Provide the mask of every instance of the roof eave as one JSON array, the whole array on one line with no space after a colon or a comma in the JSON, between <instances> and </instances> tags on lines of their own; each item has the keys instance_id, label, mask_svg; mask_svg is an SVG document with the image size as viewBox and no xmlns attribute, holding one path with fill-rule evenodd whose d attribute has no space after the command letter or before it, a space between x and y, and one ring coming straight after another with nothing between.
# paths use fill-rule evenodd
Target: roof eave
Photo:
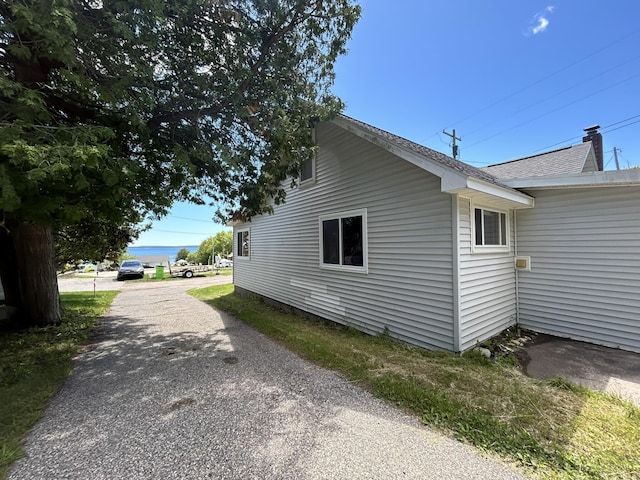
<instances>
[{"instance_id":1,"label":"roof eave","mask_svg":"<svg viewBox=\"0 0 640 480\"><path fill-rule=\"evenodd\" d=\"M455 194L481 202L499 203L508 208L534 208L534 198L522 192L492 184L472 177L466 177L463 182L454 182L452 178L446 176L442 178L441 190L446 193Z\"/></svg>"},{"instance_id":2,"label":"roof eave","mask_svg":"<svg viewBox=\"0 0 640 480\"><path fill-rule=\"evenodd\" d=\"M506 186L501 186L473 177L466 173L442 164L408 148L397 144L369 130L364 130L358 125L341 116L331 120L339 126L359 137L368 141L436 176L441 179L441 191L445 193L456 194L469 198L479 198L484 201L488 201L512 208L533 208L534 199L530 196Z\"/></svg>"},{"instance_id":3,"label":"roof eave","mask_svg":"<svg viewBox=\"0 0 640 480\"><path fill-rule=\"evenodd\" d=\"M380 136L373 132L364 130L357 125L340 116L331 121L357 136L366 140L415 165L432 174L442 178L448 171L462 177L466 176L459 172L455 172L447 167L405 147L394 143L387 139Z\"/></svg>"},{"instance_id":4,"label":"roof eave","mask_svg":"<svg viewBox=\"0 0 640 480\"><path fill-rule=\"evenodd\" d=\"M640 187L640 170L634 169L632 170L610 171L599 171L576 174L539 177L518 178L502 181L511 188L530 190L535 189L584 188L593 187L609 187L636 186Z\"/></svg>"}]
</instances>

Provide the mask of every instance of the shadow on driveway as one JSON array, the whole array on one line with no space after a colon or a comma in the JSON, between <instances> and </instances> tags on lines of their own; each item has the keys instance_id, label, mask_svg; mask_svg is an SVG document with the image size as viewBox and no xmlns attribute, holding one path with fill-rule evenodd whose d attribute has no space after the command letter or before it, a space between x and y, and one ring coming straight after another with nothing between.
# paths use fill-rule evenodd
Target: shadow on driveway
<instances>
[{"instance_id":1,"label":"shadow on driveway","mask_svg":"<svg viewBox=\"0 0 640 480\"><path fill-rule=\"evenodd\" d=\"M479 456L475 450L425 428L418 421L382 403L331 372L309 364L241 322L187 295L185 282L166 282L159 284L130 284L119 294L93 338L76 360L75 369L27 439L27 456L16 463L10 479L80 478L107 479L205 478L232 479L272 479L507 478L524 478L494 461Z\"/></svg>"}]
</instances>

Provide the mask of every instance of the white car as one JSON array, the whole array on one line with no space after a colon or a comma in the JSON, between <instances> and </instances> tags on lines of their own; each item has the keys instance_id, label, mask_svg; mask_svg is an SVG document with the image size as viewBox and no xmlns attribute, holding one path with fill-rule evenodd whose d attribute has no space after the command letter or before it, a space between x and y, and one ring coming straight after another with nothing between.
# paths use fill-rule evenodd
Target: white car
<instances>
[{"instance_id":1,"label":"white car","mask_svg":"<svg viewBox=\"0 0 640 480\"><path fill-rule=\"evenodd\" d=\"M218 266L218 267L222 268L233 267L233 261L227 260L228 259L223 259L219 261Z\"/></svg>"},{"instance_id":2,"label":"white car","mask_svg":"<svg viewBox=\"0 0 640 480\"><path fill-rule=\"evenodd\" d=\"M127 278L144 278L144 268L141 262L137 260L126 260L122 262L122 263L118 271L117 278L118 281L124 280Z\"/></svg>"}]
</instances>

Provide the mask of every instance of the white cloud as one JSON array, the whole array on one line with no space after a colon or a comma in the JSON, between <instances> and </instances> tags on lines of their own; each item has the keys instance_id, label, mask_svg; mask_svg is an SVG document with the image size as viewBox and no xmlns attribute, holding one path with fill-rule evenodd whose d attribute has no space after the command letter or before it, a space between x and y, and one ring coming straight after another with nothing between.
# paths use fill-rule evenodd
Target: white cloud
<instances>
[{"instance_id":1,"label":"white cloud","mask_svg":"<svg viewBox=\"0 0 640 480\"><path fill-rule=\"evenodd\" d=\"M531 20L529 28L526 34L527 36L532 35L536 35L545 31L550 23L548 16L554 12L555 8L554 6L547 6L543 11L538 13L534 15L533 19Z\"/></svg>"},{"instance_id":2,"label":"white cloud","mask_svg":"<svg viewBox=\"0 0 640 480\"><path fill-rule=\"evenodd\" d=\"M539 33L544 32L549 24L549 20L547 18L540 16L537 20L538 23L533 27L532 27L530 31L535 35Z\"/></svg>"}]
</instances>

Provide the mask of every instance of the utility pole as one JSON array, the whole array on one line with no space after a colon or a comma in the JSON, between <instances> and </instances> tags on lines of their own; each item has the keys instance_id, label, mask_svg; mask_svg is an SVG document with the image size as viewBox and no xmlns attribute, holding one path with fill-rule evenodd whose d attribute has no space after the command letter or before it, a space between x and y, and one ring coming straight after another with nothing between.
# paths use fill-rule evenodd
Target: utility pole
<instances>
[{"instance_id":1,"label":"utility pole","mask_svg":"<svg viewBox=\"0 0 640 480\"><path fill-rule=\"evenodd\" d=\"M615 147L614 146L613 150L616 167L616 170L620 170L618 158L617 152L617 148Z\"/></svg>"},{"instance_id":2,"label":"utility pole","mask_svg":"<svg viewBox=\"0 0 640 480\"><path fill-rule=\"evenodd\" d=\"M451 133L446 132L446 130L443 130L443 133L451 137L452 139L452 146L453 158L457 160L458 154L458 145L456 145L456 140L459 141L463 140L459 137L456 137L456 131L454 128Z\"/></svg>"}]
</instances>

